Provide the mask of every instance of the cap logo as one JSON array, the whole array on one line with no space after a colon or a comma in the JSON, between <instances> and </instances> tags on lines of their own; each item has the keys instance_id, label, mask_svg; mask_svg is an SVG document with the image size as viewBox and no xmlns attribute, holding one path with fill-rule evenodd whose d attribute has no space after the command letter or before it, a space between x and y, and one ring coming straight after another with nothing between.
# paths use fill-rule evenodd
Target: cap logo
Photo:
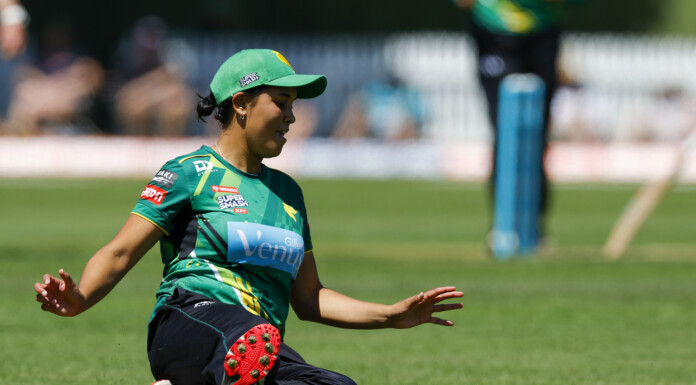
<instances>
[{"instance_id":1,"label":"cap logo","mask_svg":"<svg viewBox=\"0 0 696 385\"><path fill-rule=\"evenodd\" d=\"M254 72L245 76L239 80L241 87L244 87L258 80L259 80L259 78L256 72Z\"/></svg>"},{"instance_id":2,"label":"cap logo","mask_svg":"<svg viewBox=\"0 0 696 385\"><path fill-rule=\"evenodd\" d=\"M272 51L275 53L279 60L280 60L294 71L294 70L290 64L282 54L276 51Z\"/></svg>"}]
</instances>

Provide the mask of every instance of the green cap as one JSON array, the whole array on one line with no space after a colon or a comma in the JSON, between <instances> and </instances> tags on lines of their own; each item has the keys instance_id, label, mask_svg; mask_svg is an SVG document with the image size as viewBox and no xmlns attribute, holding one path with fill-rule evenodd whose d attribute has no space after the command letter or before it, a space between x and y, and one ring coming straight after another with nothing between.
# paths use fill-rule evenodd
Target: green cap
<instances>
[{"instance_id":1,"label":"green cap","mask_svg":"<svg viewBox=\"0 0 696 385\"><path fill-rule=\"evenodd\" d=\"M322 75L306 75L296 74L289 62L278 52L268 49L249 49L240 51L226 60L217 71L210 85L211 90L218 104L238 92L250 89L261 85L285 87L297 87L298 98L306 99L316 97L323 93L327 85L327 78Z\"/></svg>"}]
</instances>

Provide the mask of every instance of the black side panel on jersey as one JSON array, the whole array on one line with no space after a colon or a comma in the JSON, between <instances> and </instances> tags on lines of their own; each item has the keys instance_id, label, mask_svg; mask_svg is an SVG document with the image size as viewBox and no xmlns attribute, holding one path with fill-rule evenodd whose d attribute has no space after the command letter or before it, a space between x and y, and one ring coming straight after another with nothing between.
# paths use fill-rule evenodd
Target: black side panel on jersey
<instances>
[{"instance_id":1,"label":"black side panel on jersey","mask_svg":"<svg viewBox=\"0 0 696 385\"><path fill-rule=\"evenodd\" d=\"M195 248L197 238L198 220L194 214L190 205L186 205L179 213L176 218L176 220L180 225L175 226L176 231L170 235L171 242L173 246L178 252L180 260L186 259Z\"/></svg>"},{"instance_id":2,"label":"black side panel on jersey","mask_svg":"<svg viewBox=\"0 0 696 385\"><path fill-rule=\"evenodd\" d=\"M196 217L200 218L200 222L206 227L204 228L199 226L200 233L205 237L211 247L220 255L225 255L226 253L224 249L226 243L224 239L213 227L205 217L201 213ZM214 241L216 240L220 243L218 244Z\"/></svg>"}]
</instances>

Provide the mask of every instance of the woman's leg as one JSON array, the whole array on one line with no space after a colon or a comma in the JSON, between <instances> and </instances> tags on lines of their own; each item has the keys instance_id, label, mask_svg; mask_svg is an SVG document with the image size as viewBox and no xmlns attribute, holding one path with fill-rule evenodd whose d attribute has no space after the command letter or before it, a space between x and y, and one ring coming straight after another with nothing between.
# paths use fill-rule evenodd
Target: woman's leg
<instances>
[{"instance_id":1,"label":"woman's leg","mask_svg":"<svg viewBox=\"0 0 696 385\"><path fill-rule=\"evenodd\" d=\"M183 290L177 290L151 322L148 340L148 353L152 372L156 379L169 379L174 385L183 384L206 384L222 385L233 384L244 385L253 383L263 378L276 362L280 343L280 334L266 319L252 314L242 307L218 302L201 295Z\"/></svg>"}]
</instances>

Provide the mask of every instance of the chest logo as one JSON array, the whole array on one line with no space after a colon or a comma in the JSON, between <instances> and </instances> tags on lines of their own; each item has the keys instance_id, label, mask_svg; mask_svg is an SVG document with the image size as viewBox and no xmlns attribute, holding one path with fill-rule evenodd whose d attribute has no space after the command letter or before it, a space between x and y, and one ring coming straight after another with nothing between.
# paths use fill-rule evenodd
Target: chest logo
<instances>
[{"instance_id":1,"label":"chest logo","mask_svg":"<svg viewBox=\"0 0 696 385\"><path fill-rule=\"evenodd\" d=\"M220 209L224 209L244 207L248 207L249 205L242 195L222 195L217 197L217 201L219 205Z\"/></svg>"},{"instance_id":2,"label":"chest logo","mask_svg":"<svg viewBox=\"0 0 696 385\"><path fill-rule=\"evenodd\" d=\"M283 202L284 209L287 214L296 222L297 222L296 215L298 212L298 211L289 205L288 205Z\"/></svg>"},{"instance_id":3,"label":"chest logo","mask_svg":"<svg viewBox=\"0 0 696 385\"><path fill-rule=\"evenodd\" d=\"M238 188L234 187L217 185L212 185L211 188L214 193L226 193L237 194L239 193Z\"/></svg>"},{"instance_id":4,"label":"chest logo","mask_svg":"<svg viewBox=\"0 0 696 385\"><path fill-rule=\"evenodd\" d=\"M197 161L193 161L194 167L195 165L196 172L202 172L207 170L211 170L213 168L213 164L211 162L200 160L195 160Z\"/></svg>"},{"instance_id":5,"label":"chest logo","mask_svg":"<svg viewBox=\"0 0 696 385\"><path fill-rule=\"evenodd\" d=\"M228 262L268 267L289 273L296 277L304 257L304 241L301 235L289 230L255 223L239 222L228 222L228 253L227 258Z\"/></svg>"}]
</instances>

